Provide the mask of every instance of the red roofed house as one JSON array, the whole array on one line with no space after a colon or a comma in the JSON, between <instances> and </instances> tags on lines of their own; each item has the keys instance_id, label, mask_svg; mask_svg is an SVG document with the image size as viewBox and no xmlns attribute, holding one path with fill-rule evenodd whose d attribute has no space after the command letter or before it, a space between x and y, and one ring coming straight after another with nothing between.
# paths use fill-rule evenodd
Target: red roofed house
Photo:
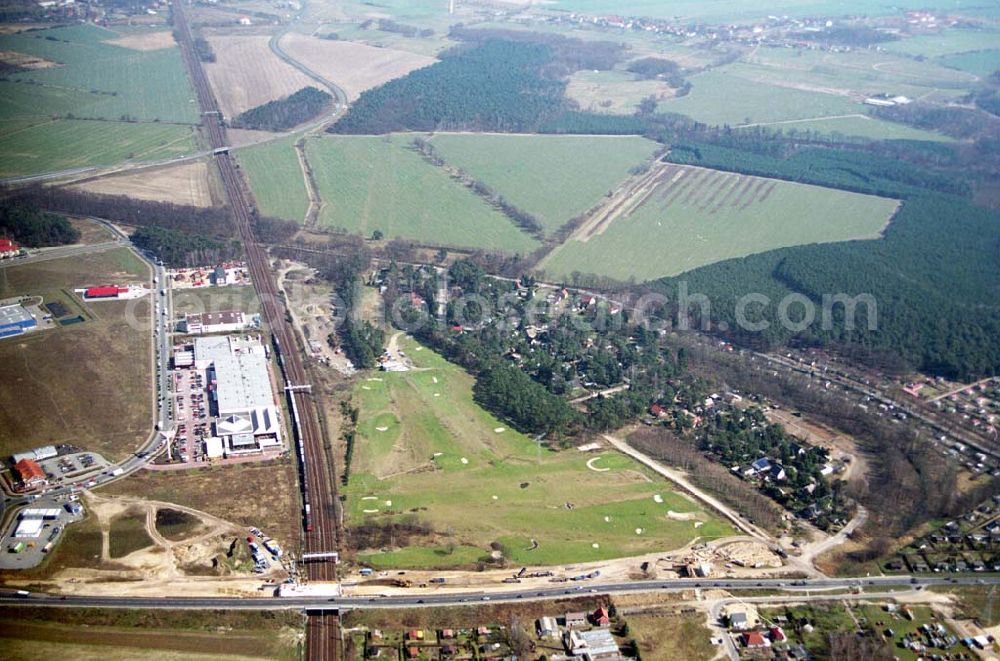
<instances>
[{"instance_id":1,"label":"red roofed house","mask_svg":"<svg viewBox=\"0 0 1000 661\"><path fill-rule=\"evenodd\" d=\"M592 623L598 626L606 626L610 624L610 618L606 607L600 606L595 610L591 616Z\"/></svg>"},{"instance_id":2,"label":"red roofed house","mask_svg":"<svg viewBox=\"0 0 1000 661\"><path fill-rule=\"evenodd\" d=\"M781 627L775 626L770 628L770 635L773 642L782 642L786 640L786 637Z\"/></svg>"},{"instance_id":3,"label":"red roofed house","mask_svg":"<svg viewBox=\"0 0 1000 661\"><path fill-rule=\"evenodd\" d=\"M12 257L18 254L20 250L20 247L12 241L8 239L0 239L0 259L5 258Z\"/></svg>"},{"instance_id":4,"label":"red roofed house","mask_svg":"<svg viewBox=\"0 0 1000 661\"><path fill-rule=\"evenodd\" d=\"M419 648L411 646L407 648L407 658L414 659L418 658L420 653Z\"/></svg>"},{"instance_id":5,"label":"red roofed house","mask_svg":"<svg viewBox=\"0 0 1000 661\"><path fill-rule=\"evenodd\" d=\"M653 404L649 410L650 414L658 418L664 417L668 415L668 410L659 404Z\"/></svg>"},{"instance_id":6,"label":"red roofed house","mask_svg":"<svg viewBox=\"0 0 1000 661\"><path fill-rule=\"evenodd\" d=\"M763 636L760 632L754 631L743 633L743 642L745 647L750 648L757 648L768 647L770 644Z\"/></svg>"},{"instance_id":7,"label":"red roofed house","mask_svg":"<svg viewBox=\"0 0 1000 661\"><path fill-rule=\"evenodd\" d=\"M15 470L20 477L20 481L25 488L33 488L46 482L46 474L36 461L29 459L22 459L15 464Z\"/></svg>"}]
</instances>

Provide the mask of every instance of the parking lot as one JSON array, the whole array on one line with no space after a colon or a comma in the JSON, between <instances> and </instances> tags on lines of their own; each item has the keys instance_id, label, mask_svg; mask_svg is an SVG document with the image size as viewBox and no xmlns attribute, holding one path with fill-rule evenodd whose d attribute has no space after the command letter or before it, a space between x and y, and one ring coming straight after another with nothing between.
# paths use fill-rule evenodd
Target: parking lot
<instances>
[{"instance_id":1,"label":"parking lot","mask_svg":"<svg viewBox=\"0 0 1000 661\"><path fill-rule=\"evenodd\" d=\"M193 368L175 369L173 373L174 385L174 404L176 427L176 433L167 456L170 463L184 462L183 463L203 461L203 439L211 434L211 421L206 383L207 378L204 370L199 370Z\"/></svg>"},{"instance_id":2,"label":"parking lot","mask_svg":"<svg viewBox=\"0 0 1000 661\"><path fill-rule=\"evenodd\" d=\"M72 483L79 487L90 486L89 482L103 472L108 472L114 469L103 456L94 452L77 452L69 454L65 454L40 461L39 464L49 478L49 485L61 486Z\"/></svg>"}]
</instances>

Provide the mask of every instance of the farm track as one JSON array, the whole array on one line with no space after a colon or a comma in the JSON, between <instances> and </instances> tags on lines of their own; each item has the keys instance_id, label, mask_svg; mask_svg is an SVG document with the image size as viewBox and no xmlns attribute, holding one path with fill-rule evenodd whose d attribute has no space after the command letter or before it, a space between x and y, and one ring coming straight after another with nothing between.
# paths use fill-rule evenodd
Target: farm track
<instances>
[{"instance_id":1,"label":"farm track","mask_svg":"<svg viewBox=\"0 0 1000 661\"><path fill-rule=\"evenodd\" d=\"M253 281L259 297L264 318L276 342L281 348L285 376L290 385L308 385L293 329L282 308L266 249L256 239L250 193L231 155L227 151L216 155L216 160L225 190L234 215ZM287 392L290 402L296 405L300 415L299 431L304 449L302 461L304 497L314 505L310 517L314 531L304 531L304 551L309 552L326 552L338 550L341 538L336 511L337 488L327 461L311 391L292 390ZM175 27L183 58L191 77L202 113L203 126L213 149L227 148L225 128L221 122L217 104L200 61L196 55L182 0L173 0L172 10ZM336 616L324 613L309 618L307 659L338 659L338 621ZM305 564L308 578L314 581L332 581L336 579L335 567L327 562Z\"/></svg>"}]
</instances>

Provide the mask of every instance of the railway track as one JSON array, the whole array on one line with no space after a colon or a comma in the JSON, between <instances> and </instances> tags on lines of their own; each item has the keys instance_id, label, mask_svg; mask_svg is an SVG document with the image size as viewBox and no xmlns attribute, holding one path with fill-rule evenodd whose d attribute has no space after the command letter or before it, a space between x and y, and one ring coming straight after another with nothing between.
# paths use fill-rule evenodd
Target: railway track
<instances>
[{"instance_id":1,"label":"railway track","mask_svg":"<svg viewBox=\"0 0 1000 661\"><path fill-rule=\"evenodd\" d=\"M297 345L294 331L286 315L271 268L266 248L256 238L254 224L254 210L248 188L229 151L226 133L219 107L195 50L182 0L173 0L172 6L175 31L183 57L191 78L202 114L202 125L213 152L246 256L248 267L261 304L262 315L272 335L288 386L308 386L308 380ZM306 553L326 553L338 550L339 532L336 511L336 484L332 469L328 464L311 391L305 388L286 390L290 408L296 412L296 439L298 443L303 503L303 548ZM310 616L307 632L308 659L337 659L339 637L337 616L320 613ZM336 581L335 564L327 561L303 565L310 581Z\"/></svg>"}]
</instances>

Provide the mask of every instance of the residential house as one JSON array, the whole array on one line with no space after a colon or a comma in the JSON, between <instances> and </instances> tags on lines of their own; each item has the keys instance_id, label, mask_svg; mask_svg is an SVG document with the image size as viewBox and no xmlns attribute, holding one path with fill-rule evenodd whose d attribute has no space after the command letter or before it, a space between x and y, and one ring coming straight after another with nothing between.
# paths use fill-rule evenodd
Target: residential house
<instances>
[{"instance_id":1,"label":"residential house","mask_svg":"<svg viewBox=\"0 0 1000 661\"><path fill-rule=\"evenodd\" d=\"M610 626L610 620L609 613L606 607L602 605L597 608L592 614L590 619L595 626Z\"/></svg>"}]
</instances>

